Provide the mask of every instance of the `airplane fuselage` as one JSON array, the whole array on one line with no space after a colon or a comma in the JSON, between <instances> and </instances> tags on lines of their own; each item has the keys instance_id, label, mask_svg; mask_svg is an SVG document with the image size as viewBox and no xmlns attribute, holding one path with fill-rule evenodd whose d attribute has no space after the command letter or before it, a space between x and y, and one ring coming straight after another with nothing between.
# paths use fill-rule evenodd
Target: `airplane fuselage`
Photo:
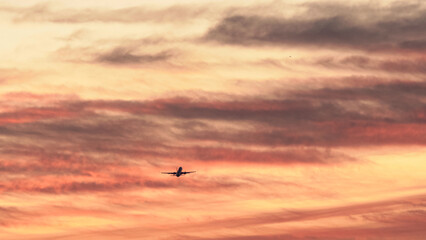
<instances>
[{"instance_id":1,"label":"airplane fuselage","mask_svg":"<svg viewBox=\"0 0 426 240\"><path fill-rule=\"evenodd\" d=\"M176 177L180 177L181 174L182 176L182 167L179 167L178 171L176 173Z\"/></svg>"}]
</instances>

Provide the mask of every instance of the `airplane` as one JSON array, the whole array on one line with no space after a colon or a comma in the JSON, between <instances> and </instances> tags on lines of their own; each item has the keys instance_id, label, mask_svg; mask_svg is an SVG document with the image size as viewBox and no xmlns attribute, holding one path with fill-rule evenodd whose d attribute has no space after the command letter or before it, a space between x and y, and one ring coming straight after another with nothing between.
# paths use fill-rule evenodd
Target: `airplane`
<instances>
[{"instance_id":1,"label":"airplane","mask_svg":"<svg viewBox=\"0 0 426 240\"><path fill-rule=\"evenodd\" d=\"M183 172L182 170L182 166L181 168L180 166L176 172L162 172L162 174L172 174L176 176L177 177L179 177L184 174L187 174L197 172L195 171Z\"/></svg>"}]
</instances>

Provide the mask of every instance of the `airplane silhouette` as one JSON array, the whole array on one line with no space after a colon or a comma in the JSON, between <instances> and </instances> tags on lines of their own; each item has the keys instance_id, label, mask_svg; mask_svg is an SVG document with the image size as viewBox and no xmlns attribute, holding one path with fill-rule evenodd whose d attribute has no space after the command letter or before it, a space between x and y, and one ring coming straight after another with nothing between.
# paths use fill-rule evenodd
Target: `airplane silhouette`
<instances>
[{"instance_id":1,"label":"airplane silhouette","mask_svg":"<svg viewBox=\"0 0 426 240\"><path fill-rule=\"evenodd\" d=\"M187 174L197 172L195 171L183 172L182 170L182 166L181 168L180 166L176 172L162 172L162 174L171 174L177 176L175 177L179 177L184 174Z\"/></svg>"}]
</instances>

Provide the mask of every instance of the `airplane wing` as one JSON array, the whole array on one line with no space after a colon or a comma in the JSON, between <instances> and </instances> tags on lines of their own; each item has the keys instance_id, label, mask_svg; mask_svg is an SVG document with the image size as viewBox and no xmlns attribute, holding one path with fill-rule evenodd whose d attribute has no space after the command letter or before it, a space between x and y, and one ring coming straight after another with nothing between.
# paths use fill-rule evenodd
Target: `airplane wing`
<instances>
[{"instance_id":1,"label":"airplane wing","mask_svg":"<svg viewBox=\"0 0 426 240\"><path fill-rule=\"evenodd\" d=\"M160 172L163 174L176 174L176 172Z\"/></svg>"},{"instance_id":2,"label":"airplane wing","mask_svg":"<svg viewBox=\"0 0 426 240\"><path fill-rule=\"evenodd\" d=\"M187 172L181 172L181 174L185 174L194 173L197 171L191 171Z\"/></svg>"}]
</instances>

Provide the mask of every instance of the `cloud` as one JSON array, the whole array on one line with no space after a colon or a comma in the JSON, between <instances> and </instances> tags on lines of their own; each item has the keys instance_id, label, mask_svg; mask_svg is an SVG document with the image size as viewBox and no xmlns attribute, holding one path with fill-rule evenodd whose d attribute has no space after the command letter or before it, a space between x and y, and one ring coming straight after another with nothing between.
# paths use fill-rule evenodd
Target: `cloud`
<instances>
[{"instance_id":1,"label":"cloud","mask_svg":"<svg viewBox=\"0 0 426 240\"><path fill-rule=\"evenodd\" d=\"M167 188L171 186L165 182L161 182L152 180L142 180L135 177L131 179L123 179L111 178L107 180L95 179L90 179L84 180L80 179L72 180L68 180L63 177L58 178L48 177L39 177L35 179L24 179L12 180L2 184L0 187L0 191L5 192L15 192L17 193L22 192L27 193L36 192L50 194L65 194L81 192L102 192L121 191L139 187L140 188Z\"/></svg>"},{"instance_id":2,"label":"cloud","mask_svg":"<svg viewBox=\"0 0 426 240\"><path fill-rule=\"evenodd\" d=\"M0 227L7 227L14 226L21 222L26 221L27 221L31 218L37 217L35 216L37 215L27 212L21 210L21 209L14 207L0 207Z\"/></svg>"},{"instance_id":3,"label":"cloud","mask_svg":"<svg viewBox=\"0 0 426 240\"><path fill-rule=\"evenodd\" d=\"M306 164L326 165L353 162L358 160L338 151L324 150L320 148L294 148L290 147L284 150L251 150L243 148L233 148L232 144L227 147L210 147L192 146L182 147L172 146L184 138L179 138L166 142L155 139L147 140L140 134L147 131L142 129L131 135L121 136L126 130L115 128L101 128L105 133L97 134L93 131L83 135L77 132L73 133L52 129L41 127L38 133L34 132L29 135L11 131L14 137L10 137L8 142L2 141L0 165L0 172L17 175L24 174L28 176L45 176L49 175L58 176L90 176L94 173L104 172L108 174L112 172L128 171L134 164L130 159L137 159L137 163L157 163L154 167L159 169L166 162L171 162L176 159L195 164L217 163L236 164L270 164L283 165Z\"/></svg>"},{"instance_id":4,"label":"cloud","mask_svg":"<svg viewBox=\"0 0 426 240\"><path fill-rule=\"evenodd\" d=\"M95 62L107 63L112 64L137 64L150 63L164 61L170 58L173 55L169 52L162 52L155 54L138 54L133 52L135 50L118 47L107 53L100 54L95 58Z\"/></svg>"},{"instance_id":5,"label":"cloud","mask_svg":"<svg viewBox=\"0 0 426 240\"><path fill-rule=\"evenodd\" d=\"M197 240L220 239L225 240L256 239L319 240L346 240L370 238L391 239L405 239L422 240L426 232L424 228L426 212L424 208L425 195L415 195L391 199L333 207L325 207L314 209L305 208L299 209L285 209L276 211L259 213L250 215L207 219L199 221L168 226L163 226L160 231L166 232L170 229L178 229L186 235L172 235L178 239L192 239ZM127 237L139 236L147 230L139 227L99 231L96 236L115 235L121 235L127 232ZM325 226L321 223L330 220L341 221L346 225L332 224ZM217 233L214 237L205 236L205 231L210 231L212 225ZM159 235L159 231L150 231L155 236ZM299 227L291 227L294 222ZM72 235L67 237L74 239Z\"/></svg>"},{"instance_id":6,"label":"cloud","mask_svg":"<svg viewBox=\"0 0 426 240\"><path fill-rule=\"evenodd\" d=\"M245 45L255 45L270 44L275 45L279 44L300 45L316 45L320 46L325 45L352 46L366 45L372 41L382 39L380 33L351 24L351 22L341 17L334 17L309 21L286 20L272 17L252 16L231 16L224 19L217 25L208 31L204 39L211 40L230 44Z\"/></svg>"},{"instance_id":7,"label":"cloud","mask_svg":"<svg viewBox=\"0 0 426 240\"><path fill-rule=\"evenodd\" d=\"M289 17L254 15L231 15L224 18L207 32L203 38L206 41L212 41L227 44L252 46L261 45L322 47L331 48L350 48L368 50L386 50L399 49L420 51L425 50L423 42L426 37L426 32L422 27L426 22L424 5L420 5L408 15L398 9L402 7L388 6L365 5L352 8L348 5L337 4L331 8L335 11L328 10L323 6L331 6L326 2L324 5L318 4L305 4L306 10L304 14ZM367 14L374 12L374 18Z\"/></svg>"},{"instance_id":8,"label":"cloud","mask_svg":"<svg viewBox=\"0 0 426 240\"><path fill-rule=\"evenodd\" d=\"M125 66L126 65L146 64L163 63L167 63L176 55L176 51L166 50L151 52L147 52L146 49L145 42L150 42L151 45L163 40L157 39L139 39L125 42L125 43L122 42L116 46L112 47L105 45L99 44L76 48L67 46L57 49L54 54L55 58L68 62L83 63L93 63Z\"/></svg>"},{"instance_id":9,"label":"cloud","mask_svg":"<svg viewBox=\"0 0 426 240\"><path fill-rule=\"evenodd\" d=\"M235 144L258 145L267 147L290 146L300 146L335 147L363 147L370 146L423 145L426 143L425 132L421 130L424 124L406 124L378 123L374 124L366 122L359 122L353 121L353 122L333 124L316 124L312 125L306 124L304 128L301 124L290 129L275 130L271 129L260 129L256 131L240 131L234 132L201 130L196 132L188 133L185 137L194 141L211 141L224 142L230 144Z\"/></svg>"},{"instance_id":10,"label":"cloud","mask_svg":"<svg viewBox=\"0 0 426 240\"><path fill-rule=\"evenodd\" d=\"M207 162L215 162L215 161L231 163L238 163L279 164L329 164L354 161L357 160L349 156L339 153L334 153L330 151L323 151L316 149L291 149L279 151L275 150L261 151L256 151L244 149L236 149L221 147L212 148L214 147L189 147L185 148L171 149L171 155L179 158L180 159L186 159Z\"/></svg>"},{"instance_id":11,"label":"cloud","mask_svg":"<svg viewBox=\"0 0 426 240\"><path fill-rule=\"evenodd\" d=\"M133 164L122 165L113 162L105 165L99 164L94 168L95 163L88 159L84 162L63 161L55 159L46 159L47 166L37 166L29 164L25 166L28 170L22 171L11 164L3 166L6 170L9 177L14 173L18 176L25 174L25 177L17 177L1 181L0 184L0 192L7 193L33 193L56 194L91 193L113 192L126 191L136 189L144 190L149 189L183 189L187 192L206 193L211 194L230 190L252 185L250 182L244 182L235 177L213 176L205 176L200 179L189 179L179 182L170 180L170 176L160 174L160 169L154 173L155 176L151 176L152 168L146 172L138 166ZM66 174L58 175L58 171L65 169L68 165L72 168ZM82 175L74 169L78 169L88 174Z\"/></svg>"},{"instance_id":12,"label":"cloud","mask_svg":"<svg viewBox=\"0 0 426 240\"><path fill-rule=\"evenodd\" d=\"M205 227L214 225L218 229L224 228L233 229L259 227L266 224L279 224L295 222L321 221L330 218L342 217L347 221L352 220L354 224L348 227L319 227L309 226L288 230L281 230L282 234L290 239L344 239L348 236L377 237L405 236L409 232L414 232L419 233L410 235L415 237L425 233L425 229L421 227L425 222L424 217L426 213L423 207L412 206L415 204L424 203L426 199L424 195L416 195L402 198L337 207L333 207L318 209L309 209L301 210L287 209L282 211L230 218L208 221L191 226L189 229L201 231ZM234 235L222 239L245 239ZM274 235L258 235L268 240ZM365 221L357 221L362 218Z\"/></svg>"},{"instance_id":13,"label":"cloud","mask_svg":"<svg viewBox=\"0 0 426 240\"><path fill-rule=\"evenodd\" d=\"M271 126L281 126L285 124L303 124L309 122L325 122L331 120L344 120L382 122L392 121L402 123L422 121L421 116L415 115L416 111L422 111L424 105L426 84L422 82L395 81L386 83L372 84L361 86L347 86L340 88L333 88L329 87L307 90L294 90L290 92L281 92L279 88L274 90L275 100L248 97L240 97L233 100L222 101L218 100L199 100L186 97L179 97L159 99L148 101L93 101L81 103L86 109L102 109L111 111L124 112L139 115L148 115L167 116L182 119L198 119L253 122L265 123Z\"/></svg>"},{"instance_id":14,"label":"cloud","mask_svg":"<svg viewBox=\"0 0 426 240\"><path fill-rule=\"evenodd\" d=\"M252 235L240 236L236 235L232 236L228 236L211 238L200 237L182 236L178 236L177 240L178 239L199 240L211 240L215 239L220 240L273 240L277 239L286 240L353 240L353 238L320 238L311 236L307 237L299 237L288 234L258 234L260 235L250 234Z\"/></svg>"},{"instance_id":15,"label":"cloud","mask_svg":"<svg viewBox=\"0 0 426 240\"><path fill-rule=\"evenodd\" d=\"M426 59L422 58L414 58L416 59L408 58L397 58L389 60L377 59L372 58L358 55L341 58L334 58L332 57L322 58L311 63L314 65L317 65L332 69L339 69L368 70L381 71L393 74L394 73L419 74L426 74Z\"/></svg>"},{"instance_id":16,"label":"cloud","mask_svg":"<svg viewBox=\"0 0 426 240\"><path fill-rule=\"evenodd\" d=\"M164 184L139 180L115 180L115 174L127 174L134 176L140 174L140 165L158 169L178 159L192 164L225 163L230 165L243 164L261 164L294 165L298 164L325 165L353 162L357 159L330 148L345 147L399 145L426 145L426 132L422 131L426 115L426 85L421 82L388 82L384 83L290 91L285 94L275 92L275 101L250 96L219 100L212 98L190 98L178 97L138 101L110 100L83 100L77 97L42 96L22 93L3 95L11 99L22 99L0 114L0 154L0 170L8 175L20 176L24 174L32 178L45 177L72 177L56 188L49 186L30 185L25 181L6 186L4 191L32 191L58 193L77 191L114 191L119 188L146 187ZM104 176L112 182L98 181L98 176ZM200 188L212 185L218 187L214 183L206 182ZM241 127L228 127L237 124ZM260 145L261 149L251 148ZM197 188L196 183L190 187Z\"/></svg>"},{"instance_id":17,"label":"cloud","mask_svg":"<svg viewBox=\"0 0 426 240\"><path fill-rule=\"evenodd\" d=\"M3 85L17 83L21 83L26 80L34 78L36 76L40 75L40 73L32 70L27 70L16 68L0 68L0 84Z\"/></svg>"},{"instance_id":18,"label":"cloud","mask_svg":"<svg viewBox=\"0 0 426 240\"><path fill-rule=\"evenodd\" d=\"M421 82L391 82L361 86L349 86L341 88L326 88L286 93L281 100L243 99L236 101L199 101L182 98L158 100L151 102L127 104L123 102L92 102L93 106L114 110L129 112L133 114L167 116L185 120L218 121L240 122L253 126L253 129L230 131L212 128L208 126L184 129L185 137L196 140L213 140L230 142L268 145L272 146L281 145L298 145L343 146L403 144L424 144L425 140L419 132L425 119L425 84Z\"/></svg>"},{"instance_id":19,"label":"cloud","mask_svg":"<svg viewBox=\"0 0 426 240\"><path fill-rule=\"evenodd\" d=\"M404 49L417 50L421 51L426 49L426 40L412 40L410 41L404 41L400 43L400 47Z\"/></svg>"},{"instance_id":20,"label":"cloud","mask_svg":"<svg viewBox=\"0 0 426 240\"><path fill-rule=\"evenodd\" d=\"M66 23L70 24L75 23L100 22L111 23L109 22L128 23L153 22L179 22L188 21L207 14L212 10L205 6L194 6L176 5L158 9L149 8L142 6L136 6L132 7L115 9L101 8L88 8L82 9L72 8L64 9L56 8L49 4L44 3L42 4L37 4L30 7L11 7L3 6L0 10L14 13L16 14L15 21L18 22L43 22Z\"/></svg>"},{"instance_id":21,"label":"cloud","mask_svg":"<svg viewBox=\"0 0 426 240\"><path fill-rule=\"evenodd\" d=\"M43 120L47 119L60 118L76 117L77 116L84 113L77 112L72 109L60 109L53 107L36 107L32 108L28 108L20 109L16 111L6 112L0 113L0 125L11 123L18 123L31 122L36 121L41 119Z\"/></svg>"},{"instance_id":22,"label":"cloud","mask_svg":"<svg viewBox=\"0 0 426 240\"><path fill-rule=\"evenodd\" d=\"M421 82L393 82L332 88L328 87L308 90L294 90L285 94L276 90L274 101L255 97L241 97L225 100L211 100L182 97L167 98L141 101L104 100L93 100L89 101L76 99L65 100L44 106L27 106L0 113L1 135L10 138L9 143L4 146L19 150L12 143L24 143L29 147L30 139L37 138L42 143L51 145L52 140L56 141L56 148L60 150L71 146L90 153L111 153L129 156L168 158L167 149L174 154L196 158L203 158L199 152L212 153L204 157L207 161L225 159L233 160L226 156L234 156L235 161L252 162L250 155L258 155L277 163L284 159L282 163L312 161L316 163L327 162L327 159L349 159L345 157L329 155L314 150L291 152L268 151L264 152L248 151L240 151L234 145L243 144L269 146L299 146L322 147L382 145L424 145L426 140L422 125L426 119L426 85ZM226 143L231 145L225 148L180 148L179 140ZM239 124L245 128L218 127L216 123Z\"/></svg>"}]
</instances>

